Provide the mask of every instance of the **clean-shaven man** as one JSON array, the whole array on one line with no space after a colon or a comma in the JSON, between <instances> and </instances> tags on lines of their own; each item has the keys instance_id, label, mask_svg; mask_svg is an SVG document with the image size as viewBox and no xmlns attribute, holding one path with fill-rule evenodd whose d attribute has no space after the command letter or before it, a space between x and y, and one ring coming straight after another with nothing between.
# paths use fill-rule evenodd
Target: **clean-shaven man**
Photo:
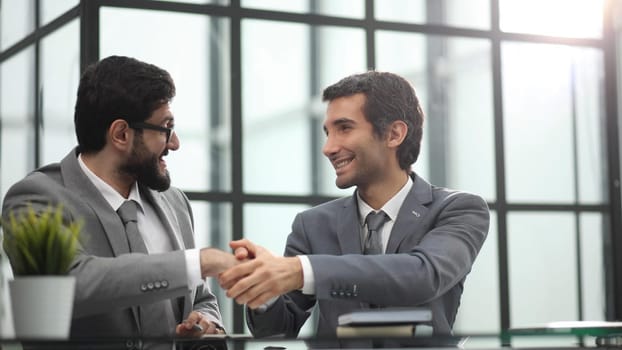
<instances>
[{"instance_id":1,"label":"clean-shaven man","mask_svg":"<svg viewBox=\"0 0 622 350\"><path fill-rule=\"evenodd\" d=\"M489 213L486 202L477 195L433 186L410 169L419 154L422 135L423 113L414 90L406 80L392 73L372 71L347 77L323 90L323 100L328 102L324 127L327 139L322 151L335 168L338 188L357 188L352 196L331 201L298 214L292 223L292 231L287 240L284 257L273 256L263 248L245 240L231 242L239 257L254 256L254 259L229 269L219 276L220 285L227 290L227 295L248 308L247 319L249 328L255 336L262 337L280 334L294 338L308 318L313 307L319 307L317 337L322 339L335 338L338 316L355 310L382 307L429 307L433 314L432 326L435 334L444 335L450 334L460 302L464 282L486 237L489 225ZM373 346L371 342L350 342L335 340L323 346L360 347ZM387 342L383 346L400 346Z\"/></svg>"}]
</instances>

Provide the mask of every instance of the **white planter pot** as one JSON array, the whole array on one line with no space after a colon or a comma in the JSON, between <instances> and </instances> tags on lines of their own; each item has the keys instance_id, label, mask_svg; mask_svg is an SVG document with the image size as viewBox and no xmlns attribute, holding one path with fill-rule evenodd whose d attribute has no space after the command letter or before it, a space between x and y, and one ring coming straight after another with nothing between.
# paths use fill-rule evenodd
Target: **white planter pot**
<instances>
[{"instance_id":1,"label":"white planter pot","mask_svg":"<svg viewBox=\"0 0 622 350\"><path fill-rule=\"evenodd\" d=\"M15 334L18 339L68 339L69 335L72 315L75 287L75 276L29 276L27 277L17 277L9 283L9 287L12 306Z\"/></svg>"}]
</instances>

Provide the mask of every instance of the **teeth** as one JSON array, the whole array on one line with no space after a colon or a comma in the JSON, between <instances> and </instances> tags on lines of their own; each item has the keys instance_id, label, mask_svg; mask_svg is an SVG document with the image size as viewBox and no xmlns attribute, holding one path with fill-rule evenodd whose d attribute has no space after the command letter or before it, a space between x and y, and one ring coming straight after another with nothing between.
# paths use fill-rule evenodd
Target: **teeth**
<instances>
[{"instance_id":1,"label":"teeth","mask_svg":"<svg viewBox=\"0 0 622 350\"><path fill-rule=\"evenodd\" d=\"M345 166L350 163L351 160L342 160L344 161L340 161L336 163L335 164L335 168L337 168L337 169L342 167Z\"/></svg>"}]
</instances>

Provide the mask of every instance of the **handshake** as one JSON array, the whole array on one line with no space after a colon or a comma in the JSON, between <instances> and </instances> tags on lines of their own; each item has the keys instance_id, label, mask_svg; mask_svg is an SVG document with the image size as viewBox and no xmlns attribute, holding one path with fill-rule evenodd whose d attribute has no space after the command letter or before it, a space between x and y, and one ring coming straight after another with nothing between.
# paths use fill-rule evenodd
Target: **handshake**
<instances>
[{"instance_id":1,"label":"handshake","mask_svg":"<svg viewBox=\"0 0 622 350\"><path fill-rule=\"evenodd\" d=\"M272 298L303 287L303 278L302 267L297 257L281 257L272 255L268 250L245 239L230 242L234 254L214 248L202 248L200 252L201 278L216 277L221 287L226 290L226 295L240 304L245 304L252 309L258 308ZM184 337L196 337L206 334L222 333L215 325L199 312L193 311L184 321L176 327L176 335Z\"/></svg>"},{"instance_id":2,"label":"handshake","mask_svg":"<svg viewBox=\"0 0 622 350\"><path fill-rule=\"evenodd\" d=\"M230 246L233 251L233 254L213 248L204 248L200 250L201 271L202 277L217 277L220 285L226 292L227 297L234 299L238 304L244 304L254 310L274 297L302 288L303 284L303 276L301 263L297 257L285 257L275 256L264 248L245 239L230 242Z\"/></svg>"}]
</instances>

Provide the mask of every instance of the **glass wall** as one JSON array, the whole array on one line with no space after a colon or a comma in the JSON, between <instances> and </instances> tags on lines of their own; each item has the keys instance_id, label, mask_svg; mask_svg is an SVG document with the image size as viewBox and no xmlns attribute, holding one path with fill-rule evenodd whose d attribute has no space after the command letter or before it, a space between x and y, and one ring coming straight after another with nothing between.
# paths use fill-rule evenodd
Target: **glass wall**
<instances>
[{"instance_id":1,"label":"glass wall","mask_svg":"<svg viewBox=\"0 0 622 350\"><path fill-rule=\"evenodd\" d=\"M197 245L225 248L230 240L246 237L281 254L295 214L321 202L353 193L353 189L336 189L334 170L320 151L325 139L322 129L325 106L320 100L323 88L346 76L372 69L395 72L407 78L414 86L426 114L422 152L413 170L434 184L476 193L487 200L493 216L488 238L467 280L455 328L456 333L494 333L514 327L560 320L604 320L612 316L611 279L614 273L607 265L612 235L620 232L611 217L621 212L612 195L611 169L619 169L619 159L611 159L607 144L617 144L617 133L606 128L617 116L608 113L607 102L618 98L605 88L608 73L604 22L605 0L522 1L518 0L373 0L370 7L365 0L303 0L287 1L245 0L149 1L100 4L86 0L4 0L0 12L0 189L3 197L10 185L38 166L61 159L74 146L73 107L81 66L109 55L132 56L167 69L175 81L178 90L172 106L181 147L167 158L174 185L188 193L194 211ZM219 299L227 328L236 333L246 332L242 309L226 298L214 280L210 282ZM302 335L313 334L314 324L309 321ZM80 17L82 13L93 13L96 18Z\"/></svg>"},{"instance_id":2,"label":"glass wall","mask_svg":"<svg viewBox=\"0 0 622 350\"><path fill-rule=\"evenodd\" d=\"M41 42L40 77L39 91L41 118L41 144L42 164L55 162L63 158L77 143L74 129L73 116L76 94L80 76L80 60L79 44L76 40L79 36L79 20L76 19L47 36ZM60 51L58 47L64 47Z\"/></svg>"},{"instance_id":3,"label":"glass wall","mask_svg":"<svg viewBox=\"0 0 622 350\"><path fill-rule=\"evenodd\" d=\"M34 153L35 137L34 132L36 103L35 99L34 58L34 47L30 47L0 64L0 114L1 118L0 143L0 165L0 187L3 195L13 183L21 179L26 173L34 168L35 164Z\"/></svg>"},{"instance_id":4,"label":"glass wall","mask_svg":"<svg viewBox=\"0 0 622 350\"><path fill-rule=\"evenodd\" d=\"M0 48L4 50L12 46L32 32L35 27L35 21L34 0L6 0L2 2L2 7L0 11Z\"/></svg>"}]
</instances>

